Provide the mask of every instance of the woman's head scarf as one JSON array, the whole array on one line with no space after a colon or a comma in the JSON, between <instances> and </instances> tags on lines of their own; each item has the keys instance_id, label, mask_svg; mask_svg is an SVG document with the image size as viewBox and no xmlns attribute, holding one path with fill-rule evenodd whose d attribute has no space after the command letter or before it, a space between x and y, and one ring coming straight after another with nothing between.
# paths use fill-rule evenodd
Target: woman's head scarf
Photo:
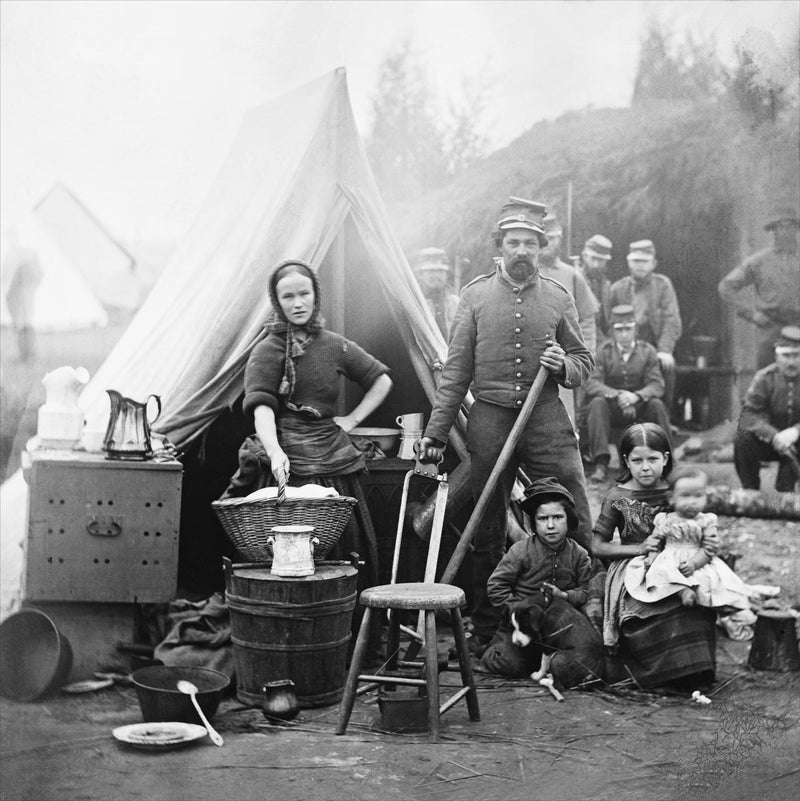
<instances>
[{"instance_id":1,"label":"woman's head scarf","mask_svg":"<svg viewBox=\"0 0 800 801\"><path fill-rule=\"evenodd\" d=\"M265 327L269 333L286 333L286 344L284 373L279 386L278 394L284 397L288 407L296 411L316 411L305 407L299 407L291 402L296 380L296 368L294 360L302 356L309 340L301 341L295 336L298 328L305 331L312 336L324 327L324 320L320 313L320 286L317 273L303 260L291 259L282 262L276 266L269 279L269 291L272 308ZM299 327L288 321L284 314L277 296L277 284L281 278L294 272L307 276L311 280L314 293L314 304L311 316L305 325Z\"/></svg>"}]
</instances>

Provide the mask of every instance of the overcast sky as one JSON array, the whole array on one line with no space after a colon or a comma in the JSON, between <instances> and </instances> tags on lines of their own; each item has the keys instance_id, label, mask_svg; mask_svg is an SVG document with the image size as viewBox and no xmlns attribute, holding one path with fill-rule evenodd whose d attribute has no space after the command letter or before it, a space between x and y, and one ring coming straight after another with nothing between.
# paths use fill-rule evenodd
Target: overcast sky
<instances>
[{"instance_id":1,"label":"overcast sky","mask_svg":"<svg viewBox=\"0 0 800 801\"><path fill-rule=\"evenodd\" d=\"M419 51L434 87L443 98L457 92L460 80L481 74L491 78L491 136L494 147L504 145L539 120L556 117L567 109L628 105L639 47L648 16L655 14L676 31L692 30L701 40L715 36L722 57L731 59L735 42L751 28L771 32L784 47L797 27L800 3L734 0L671 2L529 0L514 2L399 2L289 0L282 2L187 0L115 0L111 2L0 0L0 211L3 229L43 196L56 180L64 181L122 241L179 238L188 227L228 149L245 111L342 65L346 67L352 103L362 134L370 129L370 101L381 59L407 37Z\"/></svg>"}]
</instances>

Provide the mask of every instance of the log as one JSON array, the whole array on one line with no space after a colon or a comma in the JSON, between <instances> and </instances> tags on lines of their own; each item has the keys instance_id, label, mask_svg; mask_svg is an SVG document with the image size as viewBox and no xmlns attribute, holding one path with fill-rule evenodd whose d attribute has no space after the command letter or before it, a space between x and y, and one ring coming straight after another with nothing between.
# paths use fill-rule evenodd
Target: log
<instances>
[{"instance_id":1,"label":"log","mask_svg":"<svg viewBox=\"0 0 800 801\"><path fill-rule=\"evenodd\" d=\"M754 635L748 659L748 666L762 670L787 671L800 671L800 653L798 646L795 615L788 611L764 609L758 613L754 629Z\"/></svg>"},{"instance_id":2,"label":"log","mask_svg":"<svg viewBox=\"0 0 800 801\"><path fill-rule=\"evenodd\" d=\"M706 511L724 515L742 517L772 519L800 520L800 494L779 492L772 490L733 489L727 486L721 485L707 488L706 497Z\"/></svg>"}]
</instances>

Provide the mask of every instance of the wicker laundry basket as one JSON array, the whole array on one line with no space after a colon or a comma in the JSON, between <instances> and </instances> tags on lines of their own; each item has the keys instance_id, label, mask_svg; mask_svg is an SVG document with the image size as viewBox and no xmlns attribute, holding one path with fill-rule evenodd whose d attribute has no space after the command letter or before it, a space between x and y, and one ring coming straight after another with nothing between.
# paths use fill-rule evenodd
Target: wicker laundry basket
<instances>
[{"instance_id":1,"label":"wicker laundry basket","mask_svg":"<svg viewBox=\"0 0 800 801\"><path fill-rule=\"evenodd\" d=\"M314 551L314 561L324 560L337 543L349 520L357 500L347 496L325 498L261 499L231 498L212 502L212 506L228 538L242 557L252 562L272 560L272 546L267 543L272 527L282 525L312 525L319 542Z\"/></svg>"}]
</instances>

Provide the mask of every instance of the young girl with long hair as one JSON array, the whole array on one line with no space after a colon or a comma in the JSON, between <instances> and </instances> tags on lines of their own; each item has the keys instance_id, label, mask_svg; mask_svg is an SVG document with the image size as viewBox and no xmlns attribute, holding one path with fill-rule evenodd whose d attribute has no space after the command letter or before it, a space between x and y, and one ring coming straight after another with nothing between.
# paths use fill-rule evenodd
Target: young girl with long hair
<instances>
[{"instance_id":1,"label":"young girl with long hair","mask_svg":"<svg viewBox=\"0 0 800 801\"><path fill-rule=\"evenodd\" d=\"M715 665L714 615L703 609L683 607L677 594L652 603L645 603L632 597L625 588L626 572L632 560L659 547L659 540L653 536L655 515L669 510L669 487L667 479L673 467L667 434L660 426L652 423L633 424L625 430L619 444L623 470L616 485L608 491L593 530L592 554L608 564L604 590L603 613L603 641L609 651L619 656L641 686L657 686L690 676L702 675L705 680L713 676ZM715 532L710 532L706 545L713 554L719 548L719 541Z\"/></svg>"}]
</instances>

